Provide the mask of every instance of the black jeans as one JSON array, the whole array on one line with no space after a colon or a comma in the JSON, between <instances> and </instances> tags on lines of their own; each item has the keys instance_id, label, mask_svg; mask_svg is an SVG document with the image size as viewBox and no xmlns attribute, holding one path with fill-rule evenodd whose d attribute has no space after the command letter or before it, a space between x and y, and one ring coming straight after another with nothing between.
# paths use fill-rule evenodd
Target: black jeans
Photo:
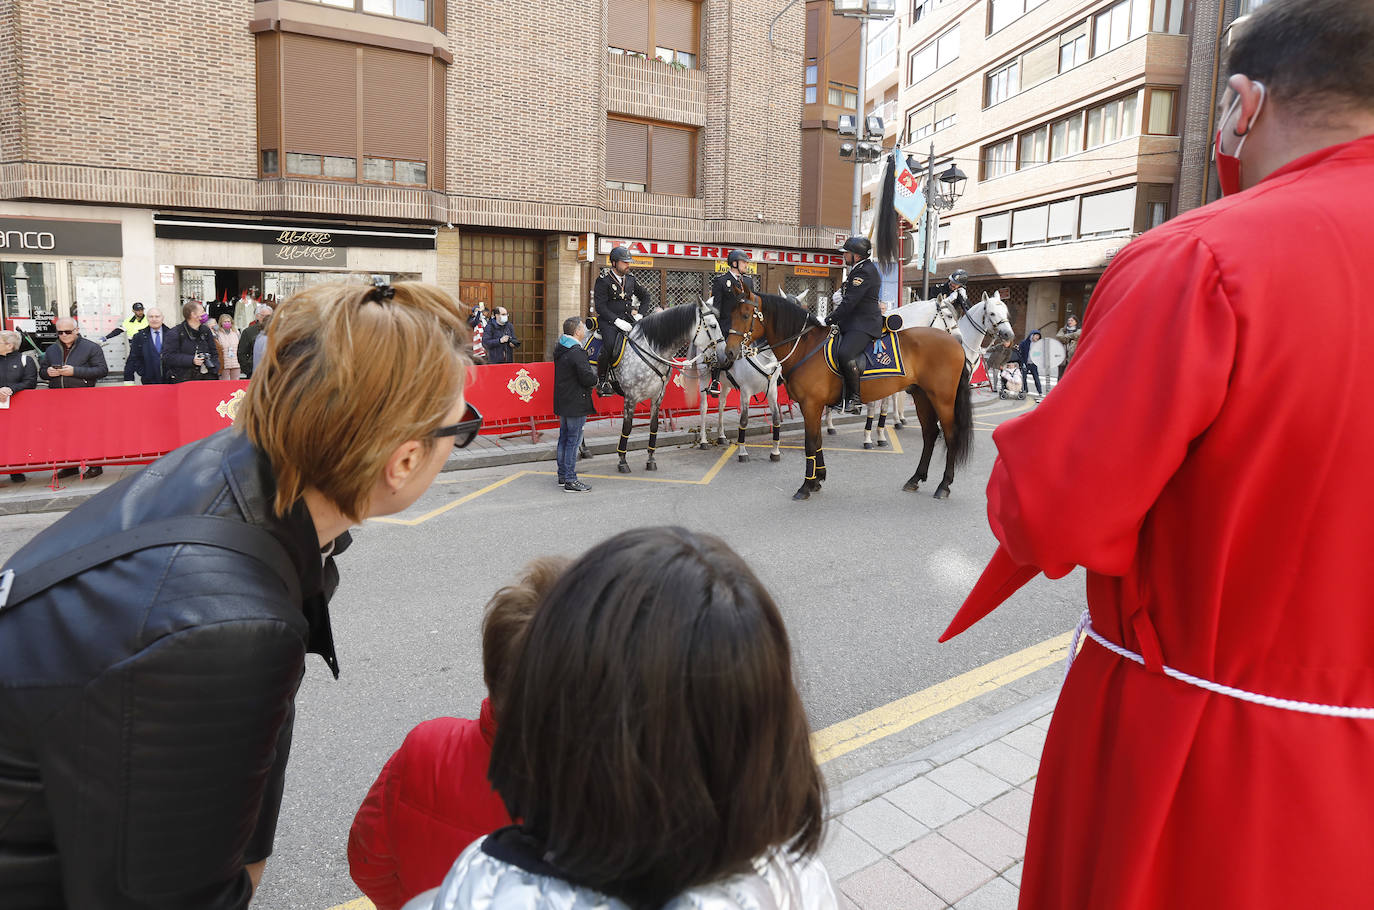
<instances>
[{"instance_id":1,"label":"black jeans","mask_svg":"<svg viewBox=\"0 0 1374 910\"><path fill-rule=\"evenodd\" d=\"M1043 394L1043 390L1041 384L1037 365L1031 362L1021 364L1021 367L1023 388L1030 389L1025 380L1028 372L1034 380L1037 394Z\"/></svg>"}]
</instances>

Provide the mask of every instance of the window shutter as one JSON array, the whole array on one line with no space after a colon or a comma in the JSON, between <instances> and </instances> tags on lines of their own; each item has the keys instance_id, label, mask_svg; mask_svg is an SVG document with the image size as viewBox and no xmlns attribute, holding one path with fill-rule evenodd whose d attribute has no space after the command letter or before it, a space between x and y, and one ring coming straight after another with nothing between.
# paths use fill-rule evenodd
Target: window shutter
<instances>
[{"instance_id":1,"label":"window shutter","mask_svg":"<svg viewBox=\"0 0 1374 910\"><path fill-rule=\"evenodd\" d=\"M955 93L952 93L938 100L934 104L934 114L933 119L937 124L953 116L955 112Z\"/></svg>"},{"instance_id":2,"label":"window shutter","mask_svg":"<svg viewBox=\"0 0 1374 910\"><path fill-rule=\"evenodd\" d=\"M427 66L430 58L419 54L369 47L363 51L363 152L366 156L429 162L429 127L430 105Z\"/></svg>"},{"instance_id":3,"label":"window shutter","mask_svg":"<svg viewBox=\"0 0 1374 910\"><path fill-rule=\"evenodd\" d=\"M446 66L438 60L432 60L432 107L433 111L432 140L433 145L429 159L430 185L437 190L445 189L446 173L446 140L447 136L446 101Z\"/></svg>"},{"instance_id":4,"label":"window shutter","mask_svg":"<svg viewBox=\"0 0 1374 910\"><path fill-rule=\"evenodd\" d=\"M1013 213L1012 244L1043 242L1047 239L1048 206L1044 205L1027 209L1019 210Z\"/></svg>"},{"instance_id":5,"label":"window shutter","mask_svg":"<svg viewBox=\"0 0 1374 910\"><path fill-rule=\"evenodd\" d=\"M693 0L657 0L655 11L655 45L695 54L699 53L697 37L700 6Z\"/></svg>"},{"instance_id":6,"label":"window shutter","mask_svg":"<svg viewBox=\"0 0 1374 910\"><path fill-rule=\"evenodd\" d=\"M281 114L280 93L281 89L280 68L280 35L276 33L259 34L257 41L257 100L259 148L281 150Z\"/></svg>"},{"instance_id":7,"label":"window shutter","mask_svg":"<svg viewBox=\"0 0 1374 910\"><path fill-rule=\"evenodd\" d=\"M608 0L608 45L648 55L652 49L649 45L649 21L648 0Z\"/></svg>"},{"instance_id":8,"label":"window shutter","mask_svg":"<svg viewBox=\"0 0 1374 910\"><path fill-rule=\"evenodd\" d=\"M606 179L610 181L647 184L648 140L648 128L646 124L608 118L606 141Z\"/></svg>"},{"instance_id":9,"label":"window shutter","mask_svg":"<svg viewBox=\"0 0 1374 910\"><path fill-rule=\"evenodd\" d=\"M282 117L284 132L283 162L287 151L354 158L358 157L357 140L357 52L354 45L311 37L288 34L283 36L283 106Z\"/></svg>"},{"instance_id":10,"label":"window shutter","mask_svg":"<svg viewBox=\"0 0 1374 910\"><path fill-rule=\"evenodd\" d=\"M652 192L682 196L693 196L692 173L693 131L655 125L652 134Z\"/></svg>"},{"instance_id":11,"label":"window shutter","mask_svg":"<svg viewBox=\"0 0 1374 910\"><path fill-rule=\"evenodd\" d=\"M1022 62L1022 89L1036 85L1057 75L1059 52L1058 39L1051 39L1025 53Z\"/></svg>"},{"instance_id":12,"label":"window shutter","mask_svg":"<svg viewBox=\"0 0 1374 910\"><path fill-rule=\"evenodd\" d=\"M1077 198L1068 200L1051 203L1049 207L1048 226L1048 237L1053 238L1071 237L1074 233L1074 229L1077 218Z\"/></svg>"},{"instance_id":13,"label":"window shutter","mask_svg":"<svg viewBox=\"0 0 1374 910\"><path fill-rule=\"evenodd\" d=\"M819 55L818 51L820 23L820 7L808 5L806 17L805 55L808 60L815 60Z\"/></svg>"},{"instance_id":14,"label":"window shutter","mask_svg":"<svg viewBox=\"0 0 1374 910\"><path fill-rule=\"evenodd\" d=\"M1010 213L1004 212L999 214L980 217L980 242L984 244L1008 240L1010 224Z\"/></svg>"},{"instance_id":15,"label":"window shutter","mask_svg":"<svg viewBox=\"0 0 1374 910\"><path fill-rule=\"evenodd\" d=\"M1112 231L1131 230L1134 220L1135 187L1083 197L1080 218L1080 233L1084 235Z\"/></svg>"}]
</instances>

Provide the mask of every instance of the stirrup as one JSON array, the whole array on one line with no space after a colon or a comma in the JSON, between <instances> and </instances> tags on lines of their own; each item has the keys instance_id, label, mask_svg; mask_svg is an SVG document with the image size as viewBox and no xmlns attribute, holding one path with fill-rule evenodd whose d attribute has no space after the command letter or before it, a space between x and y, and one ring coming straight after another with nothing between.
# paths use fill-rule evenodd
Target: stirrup
<instances>
[{"instance_id":1,"label":"stirrup","mask_svg":"<svg viewBox=\"0 0 1374 910\"><path fill-rule=\"evenodd\" d=\"M711 382L706 391L706 395L713 397L719 397L721 393L721 386L720 381L716 380Z\"/></svg>"}]
</instances>

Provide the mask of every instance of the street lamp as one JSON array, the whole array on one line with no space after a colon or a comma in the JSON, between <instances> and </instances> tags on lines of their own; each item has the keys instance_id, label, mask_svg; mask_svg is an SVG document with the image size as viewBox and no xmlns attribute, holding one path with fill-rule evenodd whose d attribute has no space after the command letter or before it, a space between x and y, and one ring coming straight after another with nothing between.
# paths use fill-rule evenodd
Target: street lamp
<instances>
[{"instance_id":1,"label":"street lamp","mask_svg":"<svg viewBox=\"0 0 1374 910\"><path fill-rule=\"evenodd\" d=\"M938 184L934 169L935 161L934 145L932 141L926 171L925 192L927 203L924 215L926 249L922 251L923 283L922 300L929 299L930 267L930 250L938 224L932 222L939 211L952 209L964 191L967 179L963 171L954 162L938 176ZM920 164L912 158L907 158L908 167L915 171Z\"/></svg>"},{"instance_id":2,"label":"street lamp","mask_svg":"<svg viewBox=\"0 0 1374 910\"><path fill-rule=\"evenodd\" d=\"M876 116L864 117L868 22L872 19L890 19L896 14L896 0L832 0L834 14L861 20L859 69L856 102L856 116L842 115L839 135L853 136L855 142L841 144L840 158L855 162L851 219L851 234L861 234L862 164L867 161L876 161L880 156L883 127L881 118Z\"/></svg>"}]
</instances>

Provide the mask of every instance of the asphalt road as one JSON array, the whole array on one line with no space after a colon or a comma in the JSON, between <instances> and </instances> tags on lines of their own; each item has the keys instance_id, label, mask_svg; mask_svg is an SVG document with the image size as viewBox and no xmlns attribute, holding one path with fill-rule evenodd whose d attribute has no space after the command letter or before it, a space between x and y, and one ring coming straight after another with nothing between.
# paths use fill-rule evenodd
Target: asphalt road
<instances>
[{"instance_id":1,"label":"asphalt road","mask_svg":"<svg viewBox=\"0 0 1374 910\"><path fill-rule=\"evenodd\" d=\"M602 538L638 525L669 523L720 535L744 557L774 594L791 629L801 689L814 729L820 730L1070 630L1085 601L1081 579L1033 582L1009 605L948 645L935 642L995 547L986 523L984 489L993 459L992 426L1032 407L1028 402L996 403L976 413L980 427L972 461L956 476L951 499L936 502L933 483L916 495L900 490L916 463L920 439L914 426L896 435L901 447L863 451L858 427L827 438L828 483L807 502L792 502L805 463L799 448L785 449L781 463L770 463L763 448L752 444L753 461L741 465L724 450L661 449L658 473L643 472L644 453L631 453L632 475L616 475L612 455L595 456L579 466L592 494L566 494L555 483L550 463L447 473L398 523L372 521L355 532L355 545L339 559L342 582L331 611L342 676L336 682L319 658L311 657L297 704L296 735L274 855L255 906L280 910L323 910L359 896L347 874L345 850L351 816L381 766L414 724L437 715L474 716L483 695L478 627L484 603L531 558L545 554L577 555ZM883 739L823 767L832 784L911 752L914 730ZM0 518L1 559L56 516ZM943 464L943 447L937 447L933 476ZM1026 697L1021 691L1005 693L1004 702Z\"/></svg>"}]
</instances>

